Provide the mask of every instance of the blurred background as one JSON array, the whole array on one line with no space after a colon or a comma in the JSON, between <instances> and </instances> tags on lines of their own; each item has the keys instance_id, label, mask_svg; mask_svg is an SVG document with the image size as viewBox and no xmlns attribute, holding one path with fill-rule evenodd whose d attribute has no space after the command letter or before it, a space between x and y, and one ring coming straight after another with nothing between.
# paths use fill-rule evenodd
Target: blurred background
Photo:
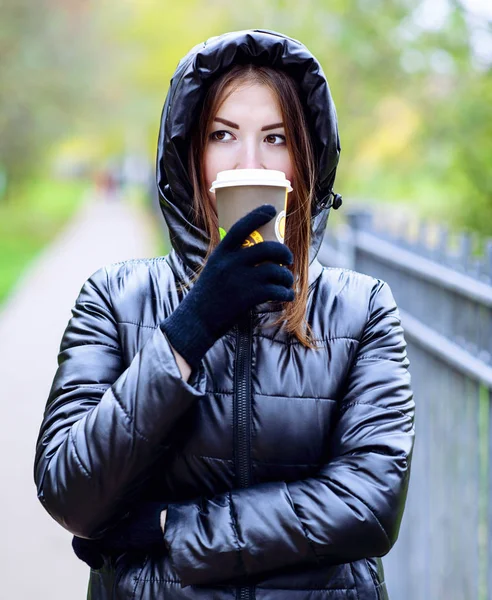
<instances>
[{"instance_id":1,"label":"blurred background","mask_svg":"<svg viewBox=\"0 0 492 600\"><path fill-rule=\"evenodd\" d=\"M26 260L51 238L79 204L85 186L108 177L136 179L152 177L159 118L168 83L178 61L194 44L220 32L251 27L273 28L305 41L324 67L336 102L339 117L342 152L337 188L347 199L408 204L414 211L486 234L492 233L492 74L492 6L489 0L326 0L233 2L229 0L185 0L175 3L159 0L74 0L58 1L1 0L0 62L0 297L4 297Z\"/></svg>"},{"instance_id":2,"label":"blurred background","mask_svg":"<svg viewBox=\"0 0 492 600\"><path fill-rule=\"evenodd\" d=\"M12 579L11 597L84 598L87 571L70 553L70 538L38 507L31 475L35 440L56 363L57 348L78 291L85 278L103 264L131 257L159 255L167 251L166 236L155 193L154 164L160 114L170 79L180 58L194 45L222 32L247 28L270 28L302 40L323 64L337 106L342 150L336 190L344 196L344 208L330 216L330 230L346 232L327 240L327 246L347 266L389 278L398 302L420 287L410 282L399 286L396 274L355 260L360 247L353 243L361 222L355 213L362 209L389 225L425 222L425 236L417 224L413 236L420 244L420 250L442 240L442 231L466 246L466 259L480 266L472 273L438 253L426 258L447 266L438 288L457 286L452 270L470 279L460 279L463 289L474 289L471 278L480 285L481 303L471 311L475 330L491 334L492 220L492 3L488 0L209 0L97 0L0 0L0 367L3 379L2 402L6 415L0 431L4 472L11 491L2 501L2 514L11 514L0 561ZM404 586L410 591L412 576L426 580L426 588L406 593L396 590L392 598L454 598L464 600L491 598L492 450L489 401L491 343L463 342L463 335L448 334L447 338L466 351L478 360L476 407L466 409L475 415L465 445L475 437L480 442L470 455L476 477L464 485L472 488L460 510L476 507L469 547L459 546L460 529L450 541L445 535L449 514L423 530L411 551L418 554L437 537L441 548L457 548L453 559L438 561L436 583L430 582L430 557L421 553ZM445 504L448 490L444 482L438 493L429 492L427 508L411 513L420 524L436 499ZM461 418L460 413L447 429L431 430L428 437L438 445L453 437ZM26 551L37 572L36 577L13 580ZM457 321L467 310L456 301L456 311L449 310L449 321ZM429 377L419 372L419 359L414 349L417 381ZM442 295L433 300L433 311L441 311ZM464 555L476 557L463 573ZM454 444L449 453L455 461L461 450ZM435 388L432 397L444 398L443 388ZM396 244L410 252L409 241ZM467 515L455 515L467 527ZM450 576L461 568L457 581ZM350 246L351 261L343 250Z\"/></svg>"}]
</instances>

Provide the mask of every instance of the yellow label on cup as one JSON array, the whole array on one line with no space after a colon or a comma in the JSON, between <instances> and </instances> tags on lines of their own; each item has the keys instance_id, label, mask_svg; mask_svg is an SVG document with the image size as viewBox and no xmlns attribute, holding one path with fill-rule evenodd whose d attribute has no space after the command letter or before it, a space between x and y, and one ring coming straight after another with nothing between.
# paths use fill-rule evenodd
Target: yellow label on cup
<instances>
[{"instance_id":1,"label":"yellow label on cup","mask_svg":"<svg viewBox=\"0 0 492 600\"><path fill-rule=\"evenodd\" d=\"M253 231L244 242L241 247L248 247L253 246L264 241L262 236L261 235L258 231Z\"/></svg>"}]
</instances>

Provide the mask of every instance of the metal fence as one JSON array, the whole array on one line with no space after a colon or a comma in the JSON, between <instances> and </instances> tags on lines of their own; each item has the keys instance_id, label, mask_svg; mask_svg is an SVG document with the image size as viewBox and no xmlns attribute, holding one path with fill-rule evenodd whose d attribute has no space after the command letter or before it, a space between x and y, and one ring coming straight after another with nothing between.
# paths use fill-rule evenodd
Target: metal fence
<instances>
[{"instance_id":1,"label":"metal fence","mask_svg":"<svg viewBox=\"0 0 492 600\"><path fill-rule=\"evenodd\" d=\"M405 215L399 220L387 210L382 212L353 211L343 226L329 229L319 255L322 264L349 268L383 279L389 283L399 307L406 338L416 405L416 440L408 499L398 541L384 561L389 592L391 600L492 600L492 242L488 243L478 257L471 237L463 235L455 240L454 247L446 230L412 223Z\"/></svg>"}]
</instances>

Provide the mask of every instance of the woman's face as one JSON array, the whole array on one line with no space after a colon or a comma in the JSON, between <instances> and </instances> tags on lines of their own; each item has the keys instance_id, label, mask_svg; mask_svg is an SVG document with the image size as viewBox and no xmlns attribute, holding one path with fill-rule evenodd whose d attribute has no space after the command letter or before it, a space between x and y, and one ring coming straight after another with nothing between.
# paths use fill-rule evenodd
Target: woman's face
<instances>
[{"instance_id":1,"label":"woman's face","mask_svg":"<svg viewBox=\"0 0 492 600\"><path fill-rule=\"evenodd\" d=\"M286 143L286 133L283 125L281 112L273 92L265 85L248 83L240 86L221 105L207 133L207 140L204 159L207 190L209 190L218 173L223 170L242 169L273 169L283 171L287 179L292 181L292 166ZM215 204L215 194L210 194L211 201Z\"/></svg>"}]
</instances>

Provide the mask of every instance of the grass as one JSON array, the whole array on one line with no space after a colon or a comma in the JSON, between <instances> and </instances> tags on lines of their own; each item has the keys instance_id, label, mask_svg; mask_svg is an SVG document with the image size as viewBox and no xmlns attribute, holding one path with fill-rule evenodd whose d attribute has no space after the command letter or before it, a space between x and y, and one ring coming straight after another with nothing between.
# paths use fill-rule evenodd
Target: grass
<instances>
[{"instance_id":1,"label":"grass","mask_svg":"<svg viewBox=\"0 0 492 600\"><path fill-rule=\"evenodd\" d=\"M41 250L53 240L73 214L80 204L88 186L87 182L45 179L32 182L19 191L11 193L8 199L4 198L0 201L0 305L5 301L15 284L28 266Z\"/></svg>"}]
</instances>

